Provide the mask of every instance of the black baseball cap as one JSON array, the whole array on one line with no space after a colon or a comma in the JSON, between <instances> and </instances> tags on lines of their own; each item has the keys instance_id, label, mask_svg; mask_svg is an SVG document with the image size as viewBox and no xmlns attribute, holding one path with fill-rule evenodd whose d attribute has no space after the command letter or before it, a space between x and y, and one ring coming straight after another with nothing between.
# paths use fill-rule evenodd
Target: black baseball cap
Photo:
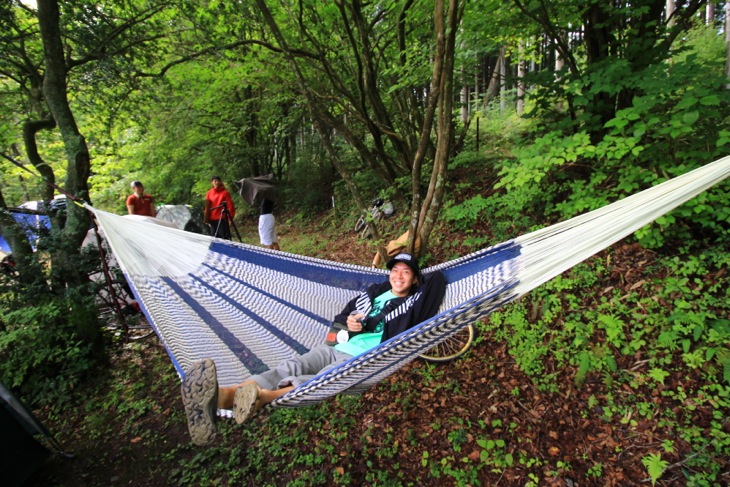
<instances>
[{"instance_id":1,"label":"black baseball cap","mask_svg":"<svg viewBox=\"0 0 730 487\"><path fill-rule=\"evenodd\" d=\"M131 183L131 187L142 187L143 185L140 180L136 180Z\"/></svg>"},{"instance_id":2,"label":"black baseball cap","mask_svg":"<svg viewBox=\"0 0 730 487\"><path fill-rule=\"evenodd\" d=\"M405 252L401 252L394 256L386 265L387 269L392 269L396 263L401 262L409 266L414 272L417 277L420 277L420 270L417 258L411 254Z\"/></svg>"}]
</instances>

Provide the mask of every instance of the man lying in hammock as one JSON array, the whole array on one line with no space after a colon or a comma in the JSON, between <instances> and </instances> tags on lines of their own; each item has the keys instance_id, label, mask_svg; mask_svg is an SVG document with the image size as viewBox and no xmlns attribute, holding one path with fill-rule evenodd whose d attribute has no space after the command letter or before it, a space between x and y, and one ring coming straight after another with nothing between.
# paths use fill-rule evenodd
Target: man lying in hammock
<instances>
[{"instance_id":1,"label":"man lying in hammock","mask_svg":"<svg viewBox=\"0 0 730 487\"><path fill-rule=\"evenodd\" d=\"M309 352L284 361L276 367L239 384L228 387L218 387L215 364L211 359L204 359L195 363L185 376L181 386L181 392L192 440L197 445L208 445L216 436L216 409L233 409L236 422L241 424L263 407L294 388L319 374L334 368L435 315L439 309L445 293L445 281L441 272L434 272L424 280L415 257L408 253L399 253L386 264L390 272L388 281L372 285L365 291L350 301L341 313L335 317L334 322L346 325L348 331L341 343L331 346L323 344L313 348Z\"/></svg>"}]
</instances>

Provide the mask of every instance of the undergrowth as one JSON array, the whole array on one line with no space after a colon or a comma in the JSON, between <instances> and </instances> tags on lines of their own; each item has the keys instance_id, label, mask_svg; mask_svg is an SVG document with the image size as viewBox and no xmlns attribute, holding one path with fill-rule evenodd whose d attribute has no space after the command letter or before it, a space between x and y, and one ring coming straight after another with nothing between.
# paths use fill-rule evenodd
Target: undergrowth
<instances>
[{"instance_id":1,"label":"undergrowth","mask_svg":"<svg viewBox=\"0 0 730 487\"><path fill-rule=\"evenodd\" d=\"M600 412L600 417L608 424L622 423L635 428L642 420L656 422L688 444L691 453L679 466L689 485L715 485L720 482L722 460L730 453L730 426L727 412L730 408L730 298L728 291L730 259L725 248L704 249L703 254L661 258L625 293L618 287L596 288L597 280L611 273L610 253L577 266L532 292L525 298L492 315L485 329L508 343L513 358L543 391L557 392L568 375L578 388L598 381L605 389L605 403L591 395L585 405L585 416ZM642 460L652 481L659 479L668 465L661 455L674 452L674 437L665 437L661 447L647 453ZM657 396L661 396L676 407L657 408ZM689 390L683 384L688 377L696 378L697 387ZM647 278L658 268L666 269L666 274L659 278ZM545 370L543 363L553 363L552 370Z\"/></svg>"}]
</instances>

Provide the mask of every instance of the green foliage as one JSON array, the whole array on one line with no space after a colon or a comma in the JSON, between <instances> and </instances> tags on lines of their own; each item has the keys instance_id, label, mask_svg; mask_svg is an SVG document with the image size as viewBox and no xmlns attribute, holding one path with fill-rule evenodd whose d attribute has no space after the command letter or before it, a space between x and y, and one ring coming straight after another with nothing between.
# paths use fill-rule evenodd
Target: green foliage
<instances>
[{"instance_id":1,"label":"green foliage","mask_svg":"<svg viewBox=\"0 0 730 487\"><path fill-rule=\"evenodd\" d=\"M694 473L685 473L700 482L718 480L718 473L714 465L718 458L726 455L730 439L725 431L726 409L730 404L730 384L727 373L730 353L730 301L727 294L730 260L724 247L702 250L695 256L684 249L682 257L665 258L656 263L657 268L667 270L667 277L635 287L628 293L611 291L610 287L598 292L596 280L607 274L604 259L595 258L574 268L537 289L524 298L491 315L486 326L495 339L506 341L516 363L543 390L557 390L561 375L548 373L541 365L543 357L549 357L559 370L574 370L574 382L578 388L601 379L606 390L605 403L591 395L587 402L586 411L600 410L605 421L636 425L638 418L645 418L672 425L698 454L692 466ZM643 400L658 388L665 390L662 394L675 400L687 421L679 420L674 412L657 409L655 402ZM701 376L698 390L669 389L667 378L681 376L693 372ZM706 433L699 433L691 418L698 409L709 410L718 419ZM643 462L654 482L660 477L668 464L658 454L644 457ZM648 368L642 373L626 369L638 359ZM612 393L630 391L630 399L624 398L620 403ZM668 453L674 447L668 443Z\"/></svg>"},{"instance_id":2,"label":"green foliage","mask_svg":"<svg viewBox=\"0 0 730 487\"><path fill-rule=\"evenodd\" d=\"M12 388L32 406L60 404L68 400L72 392L96 365L105 358L103 337L98 316L98 305L95 301L97 285L92 283L64 286L60 292L53 292L49 284L51 280L49 267L45 264L46 252L64 244L55 241L53 233L49 236L43 235L38 244L38 251L32 255L32 265L46 270L40 276L45 281L26 284L13 274L0 274L0 381ZM77 271L89 273L98 266L98 254L85 253L73 260Z\"/></svg>"},{"instance_id":3,"label":"green foliage","mask_svg":"<svg viewBox=\"0 0 730 487\"><path fill-rule=\"evenodd\" d=\"M288 206L295 208L300 215L307 216L320 212L332 206L332 186L330 182L333 173L333 169L327 160L317 153L317 143L313 140L290 166L287 175L287 180L282 189L282 193ZM321 182L313 185L313 181ZM336 201L337 205L342 201Z\"/></svg>"},{"instance_id":4,"label":"green foliage","mask_svg":"<svg viewBox=\"0 0 730 487\"><path fill-rule=\"evenodd\" d=\"M467 230L473 227L477 221L481 218L483 214L489 207L487 200L480 194L466 200L461 205L450 205L444 208L442 217L456 230Z\"/></svg>"},{"instance_id":5,"label":"green foliage","mask_svg":"<svg viewBox=\"0 0 730 487\"><path fill-rule=\"evenodd\" d=\"M66 298L36 297L24 296L24 307L16 310L14 301L21 298L17 296L9 302L4 299L1 304L2 314L0 321L0 381L19 391L30 405L49 404L66 400L69 394L95 365L92 355L92 345L81 340L76 336L74 324L68 317L78 313L79 309L89 305Z\"/></svg>"},{"instance_id":6,"label":"green foliage","mask_svg":"<svg viewBox=\"0 0 730 487\"><path fill-rule=\"evenodd\" d=\"M657 480L660 478L669 464L669 463L661 458L661 454L650 453L642 459L642 462L646 468L652 481L652 485L655 485Z\"/></svg>"},{"instance_id":7,"label":"green foliage","mask_svg":"<svg viewBox=\"0 0 730 487\"><path fill-rule=\"evenodd\" d=\"M282 179L282 196L299 223L336 200L332 226L353 213L354 204L313 127L300 86L281 52L263 46L272 41L249 3L213 1L202 8L190 3L140 25L137 33L162 32L161 23L182 27L157 50L139 48L70 77L76 109L85 115L80 123L93 154L92 194L97 205L123 213L130 179L142 179L160 203L199 203L213 173L221 173L229 187L242 177L273 171ZM485 327L507 344L516 364L545 392L557 392L573 383L580 388L602 382L607 394L590 394L584 411L632 430L640 419L656 421L679 435L676 442L689 447L686 476L698 484L719 482L730 442L725 430L730 391L727 253L730 198L726 182L635 233L642 246L678 250L679 257L660 261L670 274L660 281L640 283L619 295L620 283L605 284L611 271L607 258L580 265L496 314ZM480 142L473 122L461 151L452 159L450 170L475 171L474 183L453 189L469 195L444 202L443 218L472 244L506 239L558 219L568 218L688 171L727 153L730 97L724 87L724 47L716 31L696 28L686 32L668 63L635 63L616 59L579 68L580 73L540 73L542 86L531 90L532 119L520 118L494 101L479 111ZM272 484L282 477L291 485L370 483L378 486L446 481L461 485L478 485L480 473L520 468L524 485L538 485L541 480L531 467L547 474L571 468L567 461L530 456L520 445L510 445L493 430L510 426L477 424L452 416L434 419L432 429L446 431L447 443L420 456L425 478L403 479L398 470L399 448L385 428L383 438L347 438L348 428L363 406L359 398L336 398L353 415L333 417L330 403L302 410L279 410L241 432L221 424L222 433L241 439L238 445L201 451L180 445L166 460L177 464L170 481L181 485ZM378 45L375 84L384 89L366 94L361 70L368 53L350 37L356 27L333 3L304 2L293 17L286 8L271 8L301 62L306 87L332 120L330 143L366 199L396 191L406 195L411 189L408 171L428 83L432 33L429 6L416 2L404 18L405 47L395 41L398 2L363 4L362 11ZM61 296L15 287L10 282L0 298L0 379L41 403L64 399L94 365L93 338L99 327L91 299L94 289L81 287ZM457 54L457 63L474 73L475 60L504 47L514 55L516 37L542 35L534 26L516 28L516 12L498 1L468 3L467 12L496 11L488 22L474 13L465 20L463 38L469 45ZM130 419L128 432L149 438L141 420L156 407L141 388L113 388L103 402L90 401L87 429L100 437L107 433L106 416L91 414L93 410L116 410ZM75 11L68 29L87 48L112 31L111 16L126 14L110 6ZM193 61L171 66L154 86L137 78L127 85L136 58L153 67L196 51ZM19 202L40 192L36 183L15 184L20 172L5 171L0 182L10 202ZM435 391L460 393L460 383L445 379L444 369L427 366L419 370L423 382ZM7 147L27 113L3 102L0 138ZM316 231L285 250L297 253L320 253L329 241ZM547 5L560 21L581 26L581 4ZM64 159L58 135L41 135L42 155L54 164ZM642 460L655 483L668 465L658 453ZM397 415L405 414L422 402L419 391L404 391ZM366 479L341 467L340 459L365 458ZM329 440L310 445L305 429L324 426ZM703 378L696 390L686 390L673 379L689 374ZM661 410L648 399L659 392L677 407ZM603 464L593 462L585 474L589 480L602 476ZM704 408L708 424L697 426L691 421L697 408ZM487 220L492 235L475 235L472 229ZM411 430L409 441L417 445L429 433ZM472 437L478 458L464 456ZM395 187L385 187L381 173L395 178ZM367 104L370 96L380 97L376 110ZM515 102L511 93L502 98L507 107ZM514 400L522 399L520 387L512 388ZM675 446L666 440L661 445L668 454ZM719 249L698 254L689 247ZM533 48L528 58L544 63ZM641 50L647 46L637 42L626 49ZM66 169L54 166L60 181ZM611 11L612 22L625 12ZM383 118L366 119L374 111Z\"/></svg>"},{"instance_id":8,"label":"green foliage","mask_svg":"<svg viewBox=\"0 0 730 487\"><path fill-rule=\"evenodd\" d=\"M561 123L545 124L546 132L515 152L516 162L503 165L499 186L507 191L498 198L500 207L548 218L565 219L595 208L710 162L727 153L728 133L725 129L730 112L730 93L724 89L724 56L719 38L713 38L714 48L691 45L670 63L653 65L640 72L629 72L625 64L615 63L594 66L586 77L572 81L567 90L575 94L571 101L580 114L590 115L591 97L599 93L614 93L623 88L634 93L630 103L602 126L600 139L588 120L583 120L584 126L567 130ZM636 236L644 246L659 247L668 242L684 241L699 236L709 242L726 239L730 212L730 194L725 183L717 186L637 232Z\"/></svg>"}]
</instances>

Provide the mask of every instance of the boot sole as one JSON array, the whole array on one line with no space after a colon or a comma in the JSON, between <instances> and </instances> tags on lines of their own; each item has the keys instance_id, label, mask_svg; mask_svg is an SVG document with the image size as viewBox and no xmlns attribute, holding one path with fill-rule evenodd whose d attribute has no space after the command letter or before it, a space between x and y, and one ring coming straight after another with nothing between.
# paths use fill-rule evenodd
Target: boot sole
<instances>
[{"instance_id":1,"label":"boot sole","mask_svg":"<svg viewBox=\"0 0 730 487\"><path fill-rule=\"evenodd\" d=\"M236 423L240 425L249 419L254 411L256 402L258 398L258 385L250 383L236 389L234 399L234 416Z\"/></svg>"},{"instance_id":2,"label":"boot sole","mask_svg":"<svg viewBox=\"0 0 730 487\"><path fill-rule=\"evenodd\" d=\"M189 432L193 443L200 446L208 445L214 440L217 434L216 422L218 387L215 363L209 359L204 359L194 364L192 368L186 375L181 384L181 394L187 419Z\"/></svg>"}]
</instances>

